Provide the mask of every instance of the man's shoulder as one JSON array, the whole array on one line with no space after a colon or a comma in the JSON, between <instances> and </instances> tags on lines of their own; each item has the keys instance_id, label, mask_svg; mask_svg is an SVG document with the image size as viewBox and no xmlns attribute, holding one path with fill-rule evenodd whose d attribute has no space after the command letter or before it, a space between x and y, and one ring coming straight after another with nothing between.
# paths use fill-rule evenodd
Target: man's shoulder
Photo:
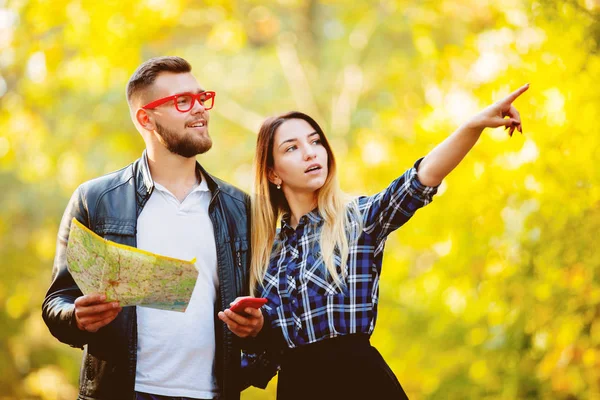
<instances>
[{"instance_id":1,"label":"man's shoulder","mask_svg":"<svg viewBox=\"0 0 600 400\"><path fill-rule=\"evenodd\" d=\"M126 184L133 178L133 167L132 169L133 162L123 168L89 180L81 184L78 190L87 198L98 198L108 191L117 188Z\"/></svg>"},{"instance_id":2,"label":"man's shoulder","mask_svg":"<svg viewBox=\"0 0 600 400\"><path fill-rule=\"evenodd\" d=\"M225 196L237 201L244 203L248 202L250 198L248 194L242 190L235 186L221 179L211 176L218 185L221 193Z\"/></svg>"}]
</instances>

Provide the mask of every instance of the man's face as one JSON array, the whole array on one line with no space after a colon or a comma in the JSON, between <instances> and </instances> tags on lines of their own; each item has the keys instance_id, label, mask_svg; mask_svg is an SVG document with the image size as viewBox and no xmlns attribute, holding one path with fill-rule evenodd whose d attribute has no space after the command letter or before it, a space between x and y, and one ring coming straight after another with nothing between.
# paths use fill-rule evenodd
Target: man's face
<instances>
[{"instance_id":1,"label":"man's face","mask_svg":"<svg viewBox=\"0 0 600 400\"><path fill-rule=\"evenodd\" d=\"M161 143L172 153L188 158L204 153L212 147L212 141L208 133L209 113L197 100L188 112L180 112L175 108L174 101L169 101L147 112L154 117L156 127L155 132L158 136ZM204 91L191 73L174 73L164 72L158 76L149 91L149 101L181 93L198 93Z\"/></svg>"}]
</instances>

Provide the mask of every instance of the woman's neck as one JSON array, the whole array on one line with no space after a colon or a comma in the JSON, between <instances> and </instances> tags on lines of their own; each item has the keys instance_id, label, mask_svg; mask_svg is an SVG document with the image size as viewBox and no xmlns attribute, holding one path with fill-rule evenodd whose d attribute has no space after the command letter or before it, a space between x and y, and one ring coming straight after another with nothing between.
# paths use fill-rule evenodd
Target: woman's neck
<instances>
[{"instance_id":1,"label":"woman's neck","mask_svg":"<svg viewBox=\"0 0 600 400\"><path fill-rule=\"evenodd\" d=\"M294 228L296 228L298 224L301 217L307 214L314 209L317 205L317 200L316 196L314 192L300 193L291 193L284 189L284 194L290 209L291 216L290 217L290 225Z\"/></svg>"}]
</instances>

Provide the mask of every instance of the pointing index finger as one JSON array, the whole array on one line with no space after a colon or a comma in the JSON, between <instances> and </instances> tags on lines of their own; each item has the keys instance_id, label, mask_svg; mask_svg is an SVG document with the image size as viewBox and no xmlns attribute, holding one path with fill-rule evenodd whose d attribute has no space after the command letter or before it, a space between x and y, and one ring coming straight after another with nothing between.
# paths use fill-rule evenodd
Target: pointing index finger
<instances>
[{"instance_id":1,"label":"pointing index finger","mask_svg":"<svg viewBox=\"0 0 600 400\"><path fill-rule=\"evenodd\" d=\"M507 96L504 100L506 102L511 103L515 101L518 97L526 91L527 91L529 87L529 83L525 85L516 90Z\"/></svg>"}]
</instances>

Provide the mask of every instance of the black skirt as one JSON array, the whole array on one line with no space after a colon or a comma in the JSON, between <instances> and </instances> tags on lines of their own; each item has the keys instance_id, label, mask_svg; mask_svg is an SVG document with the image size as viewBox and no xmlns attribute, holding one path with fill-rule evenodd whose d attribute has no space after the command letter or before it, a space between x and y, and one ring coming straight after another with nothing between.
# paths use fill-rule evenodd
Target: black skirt
<instances>
[{"instance_id":1,"label":"black skirt","mask_svg":"<svg viewBox=\"0 0 600 400\"><path fill-rule=\"evenodd\" d=\"M368 335L346 335L314 343L285 351L283 357L278 377L277 400L357 399L370 399L385 400L408 399L396 377L378 351L370 344Z\"/></svg>"}]
</instances>

